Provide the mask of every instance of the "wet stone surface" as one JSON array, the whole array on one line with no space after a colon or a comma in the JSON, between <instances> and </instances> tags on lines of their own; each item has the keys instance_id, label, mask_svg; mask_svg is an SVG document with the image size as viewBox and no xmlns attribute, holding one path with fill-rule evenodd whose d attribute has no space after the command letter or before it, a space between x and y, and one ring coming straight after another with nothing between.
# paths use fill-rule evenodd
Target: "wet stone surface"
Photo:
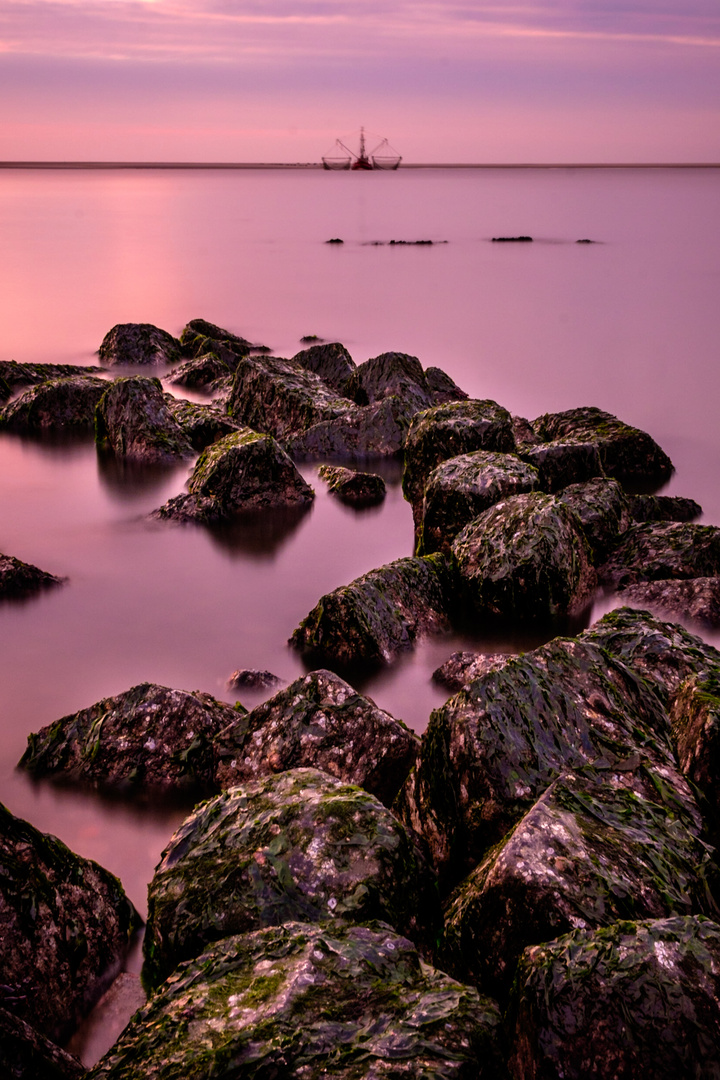
<instances>
[{"instance_id":1,"label":"wet stone surface","mask_svg":"<svg viewBox=\"0 0 720 1080\"><path fill-rule=\"evenodd\" d=\"M105 336L97 353L102 363L111 366L149 365L174 363L180 358L181 352L180 342L166 331L152 324L142 323L128 323L115 325Z\"/></svg>"},{"instance_id":2,"label":"wet stone surface","mask_svg":"<svg viewBox=\"0 0 720 1080\"><path fill-rule=\"evenodd\" d=\"M355 471L344 467L323 465L318 468L318 476L327 484L330 491L344 501L352 504L365 505L377 504L385 498L386 492L385 482L381 476L372 473Z\"/></svg>"},{"instance_id":3,"label":"wet stone surface","mask_svg":"<svg viewBox=\"0 0 720 1080\"><path fill-rule=\"evenodd\" d=\"M52 574L12 556L0 553L0 600L4 599L21 598L65 583L67 579Z\"/></svg>"},{"instance_id":4,"label":"wet stone surface","mask_svg":"<svg viewBox=\"0 0 720 1080\"><path fill-rule=\"evenodd\" d=\"M170 463L193 457L195 450L183 429L178 423L169 407L159 379L139 376L115 379L99 401L95 415L95 438L99 449L125 459L151 464Z\"/></svg>"},{"instance_id":5,"label":"wet stone surface","mask_svg":"<svg viewBox=\"0 0 720 1080\"><path fill-rule=\"evenodd\" d=\"M32 386L4 408L0 414L0 428L23 432L62 430L93 431L96 406L108 387L106 380L88 374L48 380Z\"/></svg>"},{"instance_id":6,"label":"wet stone surface","mask_svg":"<svg viewBox=\"0 0 720 1080\"><path fill-rule=\"evenodd\" d=\"M608 560L599 570L601 582L616 587L647 581L712 577L720 574L720 527L679 522L648 522L631 526L622 536L617 547Z\"/></svg>"}]
</instances>

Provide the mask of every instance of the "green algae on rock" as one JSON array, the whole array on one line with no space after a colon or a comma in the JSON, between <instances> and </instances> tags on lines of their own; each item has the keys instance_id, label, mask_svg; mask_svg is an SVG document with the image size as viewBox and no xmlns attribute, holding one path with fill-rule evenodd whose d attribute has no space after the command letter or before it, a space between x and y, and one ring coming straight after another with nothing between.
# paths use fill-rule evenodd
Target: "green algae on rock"
<instances>
[{"instance_id":1,"label":"green algae on rock","mask_svg":"<svg viewBox=\"0 0 720 1080\"><path fill-rule=\"evenodd\" d=\"M612 479L598 477L582 483L568 485L558 495L558 499L577 515L592 549L595 564L604 561L618 543L623 532L628 528L630 521L628 498L618 481Z\"/></svg>"},{"instance_id":2,"label":"green algae on rock","mask_svg":"<svg viewBox=\"0 0 720 1080\"><path fill-rule=\"evenodd\" d=\"M295 920L317 922L334 918L357 923L380 918L421 945L431 940L436 929L437 912L434 879L406 830L376 798L358 787L342 783L315 769L293 769L228 791L198 806L179 828L164 851L148 891L149 913L145 938L143 978L147 986L156 987L182 961L196 957L210 942L259 928Z\"/></svg>"},{"instance_id":3,"label":"green algae on rock","mask_svg":"<svg viewBox=\"0 0 720 1080\"><path fill-rule=\"evenodd\" d=\"M239 359L237 355L216 344L214 350L206 352L186 361L171 372L166 381L173 385L212 392L221 381L229 378L233 375Z\"/></svg>"},{"instance_id":4,"label":"green algae on rock","mask_svg":"<svg viewBox=\"0 0 720 1080\"><path fill-rule=\"evenodd\" d=\"M695 786L700 793L711 842L717 846L720 842L720 664L713 669L691 676L682 683L672 704L670 718L678 762L683 773Z\"/></svg>"},{"instance_id":5,"label":"green algae on rock","mask_svg":"<svg viewBox=\"0 0 720 1080\"><path fill-rule=\"evenodd\" d=\"M321 465L318 469L318 476L327 483L330 492L338 496L341 500L354 504L366 505L377 504L385 498L386 488L383 478L377 474L357 471L340 466Z\"/></svg>"},{"instance_id":6,"label":"green algae on rock","mask_svg":"<svg viewBox=\"0 0 720 1080\"><path fill-rule=\"evenodd\" d=\"M174 398L168 394L166 398L169 409L195 450L201 451L227 435L242 429L242 425L230 417L216 403L200 403Z\"/></svg>"},{"instance_id":7,"label":"green algae on rock","mask_svg":"<svg viewBox=\"0 0 720 1080\"><path fill-rule=\"evenodd\" d=\"M720 574L720 527L681 522L647 522L633 525L623 534L618 545L599 571L601 581L615 587L646 581L665 579L681 579L716 576Z\"/></svg>"},{"instance_id":8,"label":"green algae on rock","mask_svg":"<svg viewBox=\"0 0 720 1080\"><path fill-rule=\"evenodd\" d=\"M662 580L632 584L618 590L618 597L624 604L654 611L664 618L686 620L714 628L720 627L720 577L714 576L675 580Z\"/></svg>"},{"instance_id":9,"label":"green algae on rock","mask_svg":"<svg viewBox=\"0 0 720 1080\"><path fill-rule=\"evenodd\" d=\"M98 355L103 363L112 366L169 364L177 361L181 355L181 342L166 331L148 323L128 323L115 325L105 336L98 351Z\"/></svg>"},{"instance_id":10,"label":"green algae on rock","mask_svg":"<svg viewBox=\"0 0 720 1080\"><path fill-rule=\"evenodd\" d=\"M420 361L414 356L397 352L387 352L366 361L355 368L344 387L344 395L360 405L373 404L392 396L400 398L414 413L435 404Z\"/></svg>"},{"instance_id":11,"label":"green algae on rock","mask_svg":"<svg viewBox=\"0 0 720 1080\"><path fill-rule=\"evenodd\" d=\"M117 973L126 956L131 937L140 924L139 916L126 896L118 879L93 861L79 857L51 834L44 834L0 805L0 965L2 972L3 1007L58 1043L68 1037L81 1018L87 1014Z\"/></svg>"},{"instance_id":12,"label":"green algae on rock","mask_svg":"<svg viewBox=\"0 0 720 1080\"><path fill-rule=\"evenodd\" d=\"M367 406L360 406L349 403L348 410L314 423L299 433L283 439L283 445L294 458L303 459L331 458L338 460L396 457L403 449L414 413L413 407L399 397L392 395Z\"/></svg>"},{"instance_id":13,"label":"green algae on rock","mask_svg":"<svg viewBox=\"0 0 720 1080\"><path fill-rule=\"evenodd\" d=\"M296 363L319 376L327 385L343 397L347 396L344 391L345 384L355 370L356 366L348 350L340 342L324 342L324 343L312 345L294 355L291 362Z\"/></svg>"},{"instance_id":14,"label":"green algae on rock","mask_svg":"<svg viewBox=\"0 0 720 1080\"><path fill-rule=\"evenodd\" d=\"M432 674L433 681L445 687L454 693L462 689L491 670L504 664L507 658L506 654L491 654L477 653L470 651L460 651L454 653L441 665Z\"/></svg>"},{"instance_id":15,"label":"green algae on rock","mask_svg":"<svg viewBox=\"0 0 720 1080\"><path fill-rule=\"evenodd\" d=\"M378 921L365 926L290 923L232 937L214 945L195 960L182 965L135 1016L118 1041L91 1074L91 1080L189 1080L284 1077L311 1080L327 1077L346 1080L406 1078L412 1080L502 1080L505 1074L502 1062L500 1013L496 1003L422 962L412 943Z\"/></svg>"},{"instance_id":16,"label":"green algae on rock","mask_svg":"<svg viewBox=\"0 0 720 1080\"><path fill-rule=\"evenodd\" d=\"M0 553L0 599L19 598L66 583L67 578L59 577L15 557Z\"/></svg>"},{"instance_id":17,"label":"green algae on rock","mask_svg":"<svg viewBox=\"0 0 720 1080\"><path fill-rule=\"evenodd\" d=\"M378 708L372 700L359 694L347 683L332 672L319 670L298 679L249 712L235 718L213 741L215 760L214 780L219 790L292 768L307 766L317 768L345 782L363 787L387 806L391 804L414 762L419 746L418 737L388 713Z\"/></svg>"},{"instance_id":18,"label":"green algae on rock","mask_svg":"<svg viewBox=\"0 0 720 1080\"><path fill-rule=\"evenodd\" d=\"M720 925L701 916L678 916L638 922L623 921L597 931L577 930L545 945L528 948L523 955L513 992L509 1022L513 1049L508 1067L513 1080L585 1080L589 1077L666 1080L711 1080L720 1074Z\"/></svg>"},{"instance_id":19,"label":"green algae on rock","mask_svg":"<svg viewBox=\"0 0 720 1080\"><path fill-rule=\"evenodd\" d=\"M26 1022L0 1006L0 1074L4 1080L81 1080L88 1074L78 1059L58 1046Z\"/></svg>"},{"instance_id":20,"label":"green algae on rock","mask_svg":"<svg viewBox=\"0 0 720 1080\"><path fill-rule=\"evenodd\" d=\"M104 379L88 374L50 379L33 385L5 407L0 415L0 428L22 432L44 431L93 430L96 407L109 385Z\"/></svg>"},{"instance_id":21,"label":"green algae on rock","mask_svg":"<svg viewBox=\"0 0 720 1080\"><path fill-rule=\"evenodd\" d=\"M238 355L244 355L255 349L264 350L264 346L255 345L246 339L202 318L197 318L189 321L183 329L180 336L184 354L198 356L198 346L200 352L206 351L203 342L212 342L220 344L233 351Z\"/></svg>"},{"instance_id":22,"label":"green algae on rock","mask_svg":"<svg viewBox=\"0 0 720 1080\"><path fill-rule=\"evenodd\" d=\"M39 363L19 363L13 360L0 360L0 402L6 401L14 394L17 389L60 378L83 376L100 376L105 369L95 365L87 366L79 366L71 364Z\"/></svg>"},{"instance_id":23,"label":"green algae on rock","mask_svg":"<svg viewBox=\"0 0 720 1080\"><path fill-rule=\"evenodd\" d=\"M590 442L579 442L556 440L518 449L523 460L538 470L542 490L555 493L571 484L583 482L604 475L597 444Z\"/></svg>"},{"instance_id":24,"label":"green algae on rock","mask_svg":"<svg viewBox=\"0 0 720 1080\"><path fill-rule=\"evenodd\" d=\"M168 463L192 457L195 451L186 434L173 415L169 407L159 379L140 376L133 376L118 379L111 383L97 405L95 416L95 438L98 448L124 458L149 463Z\"/></svg>"}]
</instances>

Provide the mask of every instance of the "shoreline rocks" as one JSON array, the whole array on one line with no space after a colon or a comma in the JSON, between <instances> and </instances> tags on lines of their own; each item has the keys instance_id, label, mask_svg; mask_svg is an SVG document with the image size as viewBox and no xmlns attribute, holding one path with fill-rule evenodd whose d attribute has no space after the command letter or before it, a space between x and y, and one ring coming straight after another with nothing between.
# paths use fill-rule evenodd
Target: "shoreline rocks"
<instances>
[{"instance_id":1,"label":"shoreline rocks","mask_svg":"<svg viewBox=\"0 0 720 1080\"><path fill-rule=\"evenodd\" d=\"M22 598L59 585L65 584L68 579L64 577L59 577L13 556L0 553L0 600Z\"/></svg>"},{"instance_id":2,"label":"shoreline rocks","mask_svg":"<svg viewBox=\"0 0 720 1080\"><path fill-rule=\"evenodd\" d=\"M344 467L323 465L318 468L318 476L326 482L330 491L344 502L354 505L365 506L374 505L384 500L386 493L385 483L382 477L376 474L352 470Z\"/></svg>"},{"instance_id":3,"label":"shoreline rocks","mask_svg":"<svg viewBox=\"0 0 720 1080\"><path fill-rule=\"evenodd\" d=\"M98 351L99 359L109 366L122 366L170 364L178 360L181 354L181 343L168 332L148 323L125 323L114 326L105 336Z\"/></svg>"},{"instance_id":4,"label":"shoreline rocks","mask_svg":"<svg viewBox=\"0 0 720 1080\"><path fill-rule=\"evenodd\" d=\"M193 446L169 408L159 379L138 376L117 379L111 383L97 405L95 416L95 439L99 449L129 460L154 464L165 464L193 457L195 453Z\"/></svg>"}]
</instances>

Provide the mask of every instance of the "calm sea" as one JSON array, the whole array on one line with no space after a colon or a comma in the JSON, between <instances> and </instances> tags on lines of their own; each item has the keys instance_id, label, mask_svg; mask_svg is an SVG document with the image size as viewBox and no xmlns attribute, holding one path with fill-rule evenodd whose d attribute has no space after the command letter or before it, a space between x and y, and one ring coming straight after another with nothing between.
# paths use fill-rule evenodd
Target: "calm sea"
<instances>
[{"instance_id":1,"label":"calm sea","mask_svg":"<svg viewBox=\"0 0 720 1080\"><path fill-rule=\"evenodd\" d=\"M651 432L672 457L678 470L665 491L694 497L705 507L705 521L720 525L720 169L437 169L351 174L310 171L0 171L0 358L90 364L104 335L115 323L146 320L177 334L189 319L201 316L290 357L308 333L343 342L358 363L387 350L404 351L448 371L473 397L489 397L527 417L579 405L598 405ZM90 442L56 446L0 435L0 549L70 579L68 586L0 609L0 799L16 813L117 873L138 909L145 911L146 884L184 809L115 802L30 781L15 769L30 731L145 680L231 699L224 682L239 667L266 668L289 681L305 670L286 639L323 593L412 550L412 513L400 494L398 469L386 467L390 493L382 508L357 513L331 500L317 481L315 505L304 517L273 531L217 533L147 524L147 513L184 488L187 467L152 473L102 468ZM458 647L515 650L535 643L529 638L485 640L480 626L476 641L435 640L360 687L419 732L444 696L430 681L431 671ZM492 244L492 236L532 235L533 244ZM433 240L433 246L389 245L389 240ZM608 597L596 606L593 618L613 604Z\"/></svg>"}]
</instances>

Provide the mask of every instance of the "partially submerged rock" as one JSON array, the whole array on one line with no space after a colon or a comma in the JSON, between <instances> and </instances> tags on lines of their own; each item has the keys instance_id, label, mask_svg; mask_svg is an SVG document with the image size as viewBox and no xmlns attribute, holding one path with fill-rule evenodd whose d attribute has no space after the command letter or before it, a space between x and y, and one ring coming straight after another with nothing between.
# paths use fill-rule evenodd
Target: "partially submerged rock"
<instances>
[{"instance_id":1,"label":"partially submerged rock","mask_svg":"<svg viewBox=\"0 0 720 1080\"><path fill-rule=\"evenodd\" d=\"M57 1043L64 1040L101 995L124 961L131 937L140 924L139 916L126 896L118 879L94 862L75 855L58 838L42 833L0 806L0 960L5 1008Z\"/></svg>"},{"instance_id":2,"label":"partially submerged rock","mask_svg":"<svg viewBox=\"0 0 720 1080\"><path fill-rule=\"evenodd\" d=\"M537 469L540 479L540 486L544 491L557 492L571 484L580 483L604 475L598 448L595 443L556 440L522 448L519 452L523 460Z\"/></svg>"},{"instance_id":3,"label":"partially submerged rock","mask_svg":"<svg viewBox=\"0 0 720 1080\"><path fill-rule=\"evenodd\" d=\"M91 1075L96 1080L168 1080L172 1076L212 1077L217 1080L279 1076L303 1080L408 1077L435 1077L445 1080L500 1080L504 1073L500 1045L500 1013L495 1003L422 962L411 942L380 923L365 926L289 923L237 936L215 944L193 962L183 965L136 1015L120 1039Z\"/></svg>"},{"instance_id":4,"label":"partially submerged rock","mask_svg":"<svg viewBox=\"0 0 720 1080\"><path fill-rule=\"evenodd\" d=\"M607 478L598 477L583 483L572 484L564 488L557 498L577 515L592 549L596 565L604 561L608 555L617 545L624 531L628 528L630 521L628 498L618 481Z\"/></svg>"},{"instance_id":5,"label":"partially submerged rock","mask_svg":"<svg viewBox=\"0 0 720 1080\"><path fill-rule=\"evenodd\" d=\"M344 390L345 395L360 405L373 404L392 396L399 398L414 413L435 404L421 364L417 358L403 353L389 352L370 359L356 367L346 384Z\"/></svg>"},{"instance_id":6,"label":"partially submerged rock","mask_svg":"<svg viewBox=\"0 0 720 1080\"><path fill-rule=\"evenodd\" d=\"M382 477L376 474L351 470L344 467L323 465L319 467L318 474L327 484L330 491L343 501L355 504L366 505L376 504L384 500L386 493L385 483Z\"/></svg>"},{"instance_id":7,"label":"partially submerged rock","mask_svg":"<svg viewBox=\"0 0 720 1080\"><path fill-rule=\"evenodd\" d=\"M216 351L210 351L188 360L173 370L167 380L171 384L189 388L213 391L220 381L231 377L235 370L238 360L237 355L217 345ZM228 352L233 362L228 362L227 356Z\"/></svg>"},{"instance_id":8,"label":"partially submerged rock","mask_svg":"<svg viewBox=\"0 0 720 1080\"><path fill-rule=\"evenodd\" d=\"M96 406L108 387L108 381L89 375L76 376L58 378L35 384L6 406L0 415L0 428L23 432L62 430L93 430Z\"/></svg>"},{"instance_id":9,"label":"partially submerged rock","mask_svg":"<svg viewBox=\"0 0 720 1080\"><path fill-rule=\"evenodd\" d=\"M166 400L171 413L195 450L201 451L226 436L242 429L242 425L230 417L216 404L202 404L172 397L167 395Z\"/></svg>"},{"instance_id":10,"label":"partially submerged rock","mask_svg":"<svg viewBox=\"0 0 720 1080\"><path fill-rule=\"evenodd\" d=\"M248 713L236 717L214 741L216 786L223 789L288 769L307 766L319 769L342 781L363 787L386 805L390 806L414 762L420 740L402 723L376 706L372 700L359 694L346 682L330 671L318 670L300 678Z\"/></svg>"},{"instance_id":11,"label":"partially submerged rock","mask_svg":"<svg viewBox=\"0 0 720 1080\"><path fill-rule=\"evenodd\" d=\"M232 673L227 682L227 688L233 690L278 688L281 684L282 680L269 671L256 669L239 669Z\"/></svg>"},{"instance_id":12,"label":"partially submerged rock","mask_svg":"<svg viewBox=\"0 0 720 1080\"><path fill-rule=\"evenodd\" d=\"M0 402L6 401L20 388L60 378L75 377L82 375L98 376L103 372L102 368L94 365L90 366L81 366L70 364L38 363L19 363L13 360L4 361L0 360Z\"/></svg>"},{"instance_id":13,"label":"partially submerged rock","mask_svg":"<svg viewBox=\"0 0 720 1080\"><path fill-rule=\"evenodd\" d=\"M264 346L254 345L246 339L202 318L197 318L189 321L183 329L180 338L184 354L195 356L206 350L205 342L214 342L222 345L239 355L244 355L255 349L264 350Z\"/></svg>"},{"instance_id":14,"label":"partially submerged rock","mask_svg":"<svg viewBox=\"0 0 720 1080\"><path fill-rule=\"evenodd\" d=\"M88 1073L77 1058L59 1047L53 1041L42 1035L29 1024L0 1006L0 1074L4 1080L82 1080Z\"/></svg>"},{"instance_id":15,"label":"partially submerged rock","mask_svg":"<svg viewBox=\"0 0 720 1080\"><path fill-rule=\"evenodd\" d=\"M358 459L397 456L405 445L413 414L412 408L396 396L390 396L368 406L359 406L349 403L347 410L317 421L300 433L283 438L283 445L294 458L305 458Z\"/></svg>"},{"instance_id":16,"label":"partially submerged rock","mask_svg":"<svg viewBox=\"0 0 720 1080\"><path fill-rule=\"evenodd\" d=\"M0 599L23 597L65 583L67 578L59 577L15 557L0 553Z\"/></svg>"},{"instance_id":17,"label":"partially submerged rock","mask_svg":"<svg viewBox=\"0 0 720 1080\"><path fill-rule=\"evenodd\" d=\"M196 957L210 943L236 934L296 920L316 922L334 919L363 923L376 918L400 928L415 941L426 942L436 919L432 878L405 829L378 800L358 787L344 784L314 769L295 769L230 790L196 808L177 831L166 848L149 888L149 913L144 945L144 981L155 988L182 961Z\"/></svg>"},{"instance_id":18,"label":"partially submerged rock","mask_svg":"<svg viewBox=\"0 0 720 1080\"><path fill-rule=\"evenodd\" d=\"M703 577L684 580L663 580L633 584L619 589L619 598L623 604L653 611L668 619L683 619L714 628L720 627L720 577Z\"/></svg>"},{"instance_id":19,"label":"partially submerged rock","mask_svg":"<svg viewBox=\"0 0 720 1080\"><path fill-rule=\"evenodd\" d=\"M292 357L292 362L297 363L318 375L324 382L341 396L347 396L344 392L344 386L355 370L356 365L347 349L340 342L331 342L313 345L299 352Z\"/></svg>"},{"instance_id":20,"label":"partially submerged rock","mask_svg":"<svg viewBox=\"0 0 720 1080\"><path fill-rule=\"evenodd\" d=\"M695 500L680 496L644 495L628 495L629 509L631 519L637 522L652 521L672 521L689 522L694 520L702 514L702 508Z\"/></svg>"},{"instance_id":21,"label":"partially submerged rock","mask_svg":"<svg viewBox=\"0 0 720 1080\"><path fill-rule=\"evenodd\" d=\"M111 452L122 458L150 464L163 464L192 457L195 451L186 433L174 417L158 379L135 376L115 380L108 388L100 400L95 413L95 438L99 449Z\"/></svg>"},{"instance_id":22,"label":"partially submerged rock","mask_svg":"<svg viewBox=\"0 0 720 1080\"><path fill-rule=\"evenodd\" d=\"M501 666L507 661L507 656L502 654L486 654L469 651L460 651L452 654L446 661L433 672L432 680L454 692L460 690L493 669Z\"/></svg>"},{"instance_id":23,"label":"partially submerged rock","mask_svg":"<svg viewBox=\"0 0 720 1080\"><path fill-rule=\"evenodd\" d=\"M118 366L169 364L177 362L181 355L181 342L166 331L148 323L128 323L115 325L105 336L98 351L101 362L111 366Z\"/></svg>"},{"instance_id":24,"label":"partially submerged rock","mask_svg":"<svg viewBox=\"0 0 720 1080\"><path fill-rule=\"evenodd\" d=\"M672 522L649 522L631 526L622 536L618 545L599 572L602 582L616 587L647 581L720 576L720 528L714 526Z\"/></svg>"}]
</instances>

